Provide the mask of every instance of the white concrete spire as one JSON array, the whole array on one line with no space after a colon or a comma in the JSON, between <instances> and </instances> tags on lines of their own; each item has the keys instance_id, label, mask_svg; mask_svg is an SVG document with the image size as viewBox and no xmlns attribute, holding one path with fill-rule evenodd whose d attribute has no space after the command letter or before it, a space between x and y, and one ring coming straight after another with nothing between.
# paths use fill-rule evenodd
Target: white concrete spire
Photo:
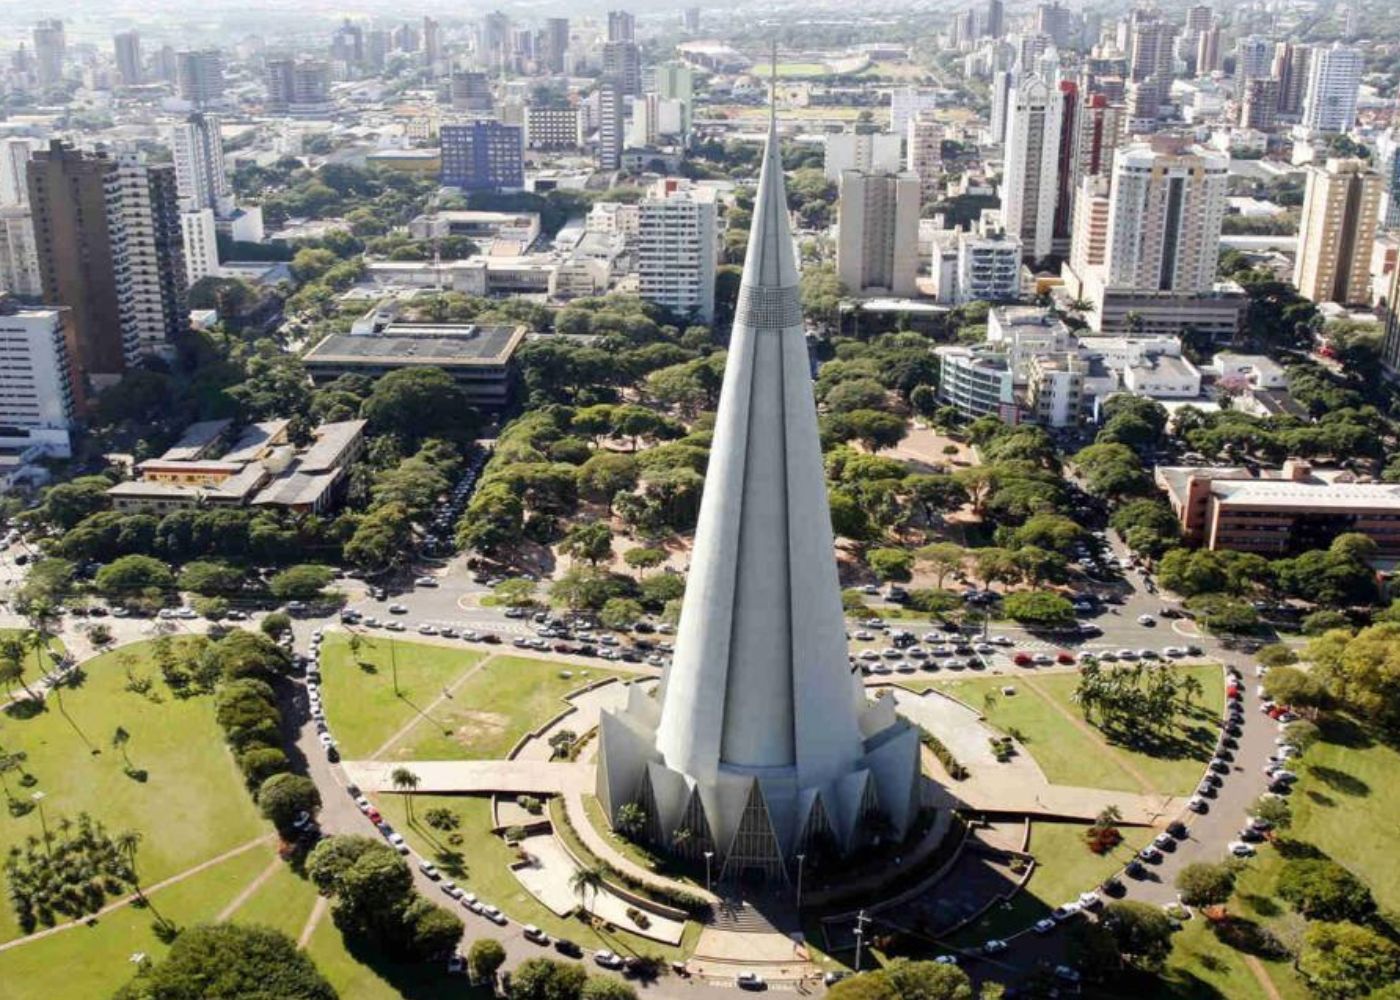
<instances>
[{"instance_id":1,"label":"white concrete spire","mask_svg":"<svg viewBox=\"0 0 1400 1000\"><path fill-rule=\"evenodd\" d=\"M843 851L859 842L863 820L877 810L902 835L914 810L919 734L894 716L893 705L867 706L860 677L849 661L822 456L777 131L774 120L764 155L673 661L663 680L660 704L634 696L625 712L603 715L599 795L611 814L628 801L643 804L655 839L666 844L681 825L691 832L690 847L709 842L729 869L761 867L773 875L784 871L785 861L819 836Z\"/></svg>"}]
</instances>

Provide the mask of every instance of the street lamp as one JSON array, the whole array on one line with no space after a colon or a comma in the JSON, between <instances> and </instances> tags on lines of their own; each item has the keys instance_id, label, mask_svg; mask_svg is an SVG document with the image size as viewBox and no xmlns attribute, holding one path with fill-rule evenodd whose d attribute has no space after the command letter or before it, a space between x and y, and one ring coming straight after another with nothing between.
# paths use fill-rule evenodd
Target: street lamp
<instances>
[{"instance_id":1,"label":"street lamp","mask_svg":"<svg viewBox=\"0 0 1400 1000\"><path fill-rule=\"evenodd\" d=\"M706 888L707 892L711 892L711 862L713 855L713 851L705 851L704 856L706 868Z\"/></svg>"},{"instance_id":2,"label":"street lamp","mask_svg":"<svg viewBox=\"0 0 1400 1000\"><path fill-rule=\"evenodd\" d=\"M864 934L864 926L869 920L864 909L861 909L858 913L856 920L856 926L854 933L856 940L855 973L861 972L862 956L862 949Z\"/></svg>"},{"instance_id":3,"label":"street lamp","mask_svg":"<svg viewBox=\"0 0 1400 1000\"><path fill-rule=\"evenodd\" d=\"M802 898L803 870L805 855L800 853L795 856L797 863L796 906L800 910Z\"/></svg>"}]
</instances>

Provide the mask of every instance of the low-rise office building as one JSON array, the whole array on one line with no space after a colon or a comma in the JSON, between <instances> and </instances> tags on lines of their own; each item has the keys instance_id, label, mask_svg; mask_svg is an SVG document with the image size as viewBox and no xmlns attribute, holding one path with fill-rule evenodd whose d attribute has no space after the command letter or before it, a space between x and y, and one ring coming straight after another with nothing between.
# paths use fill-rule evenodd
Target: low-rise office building
<instances>
[{"instance_id":1,"label":"low-rise office building","mask_svg":"<svg viewBox=\"0 0 1400 1000\"><path fill-rule=\"evenodd\" d=\"M1361 533L1372 539L1383 556L1400 555L1400 484L1359 482L1348 472L1313 470L1306 462L1290 461L1280 471L1256 475L1244 468L1157 467L1155 481L1165 491L1180 522L1185 542L1210 548L1255 552L1265 555L1281 555L1326 547L1342 533Z\"/></svg>"},{"instance_id":2,"label":"low-rise office building","mask_svg":"<svg viewBox=\"0 0 1400 1000\"><path fill-rule=\"evenodd\" d=\"M349 373L375 377L409 367L434 367L443 369L466 391L469 402L479 407L497 409L509 402L514 354L527 333L525 326L439 323L409 323L390 320L374 323L367 333L331 333L308 351L303 360L310 375L319 384Z\"/></svg>"},{"instance_id":3,"label":"low-rise office building","mask_svg":"<svg viewBox=\"0 0 1400 1000\"><path fill-rule=\"evenodd\" d=\"M1009 425L1019 422L1019 413L1014 390L1014 376L1010 362L1004 353L986 346L945 345L934 349L940 364L938 399L941 404L953 406L964 419L971 420L991 414Z\"/></svg>"}]
</instances>

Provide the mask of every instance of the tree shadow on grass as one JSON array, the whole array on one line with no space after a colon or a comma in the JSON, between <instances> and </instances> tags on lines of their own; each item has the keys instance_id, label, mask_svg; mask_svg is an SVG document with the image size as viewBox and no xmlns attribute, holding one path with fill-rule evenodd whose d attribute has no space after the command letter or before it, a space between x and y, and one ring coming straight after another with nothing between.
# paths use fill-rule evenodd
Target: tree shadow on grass
<instances>
[{"instance_id":1,"label":"tree shadow on grass","mask_svg":"<svg viewBox=\"0 0 1400 1000\"><path fill-rule=\"evenodd\" d=\"M1241 894L1241 899L1259 917L1272 917L1277 916L1283 911L1272 897L1254 893Z\"/></svg>"},{"instance_id":2,"label":"tree shadow on grass","mask_svg":"<svg viewBox=\"0 0 1400 1000\"><path fill-rule=\"evenodd\" d=\"M1355 720L1343 715L1332 713L1321 718L1318 723L1322 738L1325 742L1352 749L1365 749L1375 745L1376 741L1371 732Z\"/></svg>"},{"instance_id":3,"label":"tree shadow on grass","mask_svg":"<svg viewBox=\"0 0 1400 1000\"><path fill-rule=\"evenodd\" d=\"M1322 807L1332 807L1336 805L1336 800L1330 796L1312 789L1310 789L1305 793L1310 801Z\"/></svg>"},{"instance_id":4,"label":"tree shadow on grass","mask_svg":"<svg viewBox=\"0 0 1400 1000\"><path fill-rule=\"evenodd\" d=\"M1288 950L1272 931L1255 921L1237 916L1230 916L1213 922L1209 925L1217 940L1234 950L1260 958L1275 959L1286 957Z\"/></svg>"},{"instance_id":5,"label":"tree shadow on grass","mask_svg":"<svg viewBox=\"0 0 1400 1000\"><path fill-rule=\"evenodd\" d=\"M1366 797L1370 795L1371 789L1368 783L1344 771L1323 765L1311 765L1308 772L1333 790L1339 793L1355 797Z\"/></svg>"},{"instance_id":6,"label":"tree shadow on grass","mask_svg":"<svg viewBox=\"0 0 1400 1000\"><path fill-rule=\"evenodd\" d=\"M38 698L22 697L5 706L3 711L6 717L17 721L27 721L37 717L47 711L47 707L44 701Z\"/></svg>"},{"instance_id":7,"label":"tree shadow on grass","mask_svg":"<svg viewBox=\"0 0 1400 1000\"><path fill-rule=\"evenodd\" d=\"M395 961L384 955L379 948L357 936L341 934L347 952L354 960L369 968L392 988L394 994L407 1000L440 1000L447 997L467 997L482 1000L491 996L491 991L484 988L471 988L464 976L453 976L446 972L446 961L410 962Z\"/></svg>"}]
</instances>

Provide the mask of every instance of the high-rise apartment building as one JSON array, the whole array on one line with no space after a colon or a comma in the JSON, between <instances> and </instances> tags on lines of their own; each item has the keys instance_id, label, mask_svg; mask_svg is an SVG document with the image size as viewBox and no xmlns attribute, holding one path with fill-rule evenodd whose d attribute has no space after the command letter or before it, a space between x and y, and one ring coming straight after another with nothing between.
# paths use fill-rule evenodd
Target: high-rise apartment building
<instances>
[{"instance_id":1,"label":"high-rise apartment building","mask_svg":"<svg viewBox=\"0 0 1400 1000\"><path fill-rule=\"evenodd\" d=\"M639 96L642 92L642 80L640 54L637 44L633 41L617 40L604 43L602 53L603 75L616 81L625 96Z\"/></svg>"},{"instance_id":2,"label":"high-rise apartment building","mask_svg":"<svg viewBox=\"0 0 1400 1000\"><path fill-rule=\"evenodd\" d=\"M174 167L147 166L134 159L116 160L102 153L85 153L56 141L31 161L28 181L44 303L68 308L73 320L75 364L82 377L100 388L113 381L145 355L170 353L173 341L188 329L181 227Z\"/></svg>"},{"instance_id":3,"label":"high-rise apartment building","mask_svg":"<svg viewBox=\"0 0 1400 1000\"><path fill-rule=\"evenodd\" d=\"M445 186L456 187L466 191L483 190L497 191L522 189L524 185L523 162L523 128L517 125L506 125L496 121L485 120L460 124L443 124L440 129L441 155L441 183Z\"/></svg>"},{"instance_id":4,"label":"high-rise apartment building","mask_svg":"<svg viewBox=\"0 0 1400 1000\"><path fill-rule=\"evenodd\" d=\"M918 222L920 210L919 178L912 173L876 174L848 169L840 177L836 276L853 295L883 294L909 298L915 294L918 268Z\"/></svg>"},{"instance_id":5,"label":"high-rise apartment building","mask_svg":"<svg viewBox=\"0 0 1400 1000\"><path fill-rule=\"evenodd\" d=\"M612 10L607 13L607 41L614 42L635 42L635 17L632 13L622 10Z\"/></svg>"},{"instance_id":6,"label":"high-rise apartment building","mask_svg":"<svg viewBox=\"0 0 1400 1000\"><path fill-rule=\"evenodd\" d=\"M711 323L714 317L714 291L718 250L718 224L714 190L695 186L680 178L663 178L656 183L639 205L639 229L636 247L640 297L703 323Z\"/></svg>"},{"instance_id":7,"label":"high-rise apartment building","mask_svg":"<svg viewBox=\"0 0 1400 1000\"><path fill-rule=\"evenodd\" d=\"M979 35L986 38L999 39L1005 34L1005 10L1003 0L988 0L984 9L979 12Z\"/></svg>"},{"instance_id":8,"label":"high-rise apartment building","mask_svg":"<svg viewBox=\"0 0 1400 1000\"><path fill-rule=\"evenodd\" d=\"M493 109L494 103L489 78L486 73L475 71L456 71L451 76L451 102L454 110L489 114Z\"/></svg>"},{"instance_id":9,"label":"high-rise apartment building","mask_svg":"<svg viewBox=\"0 0 1400 1000\"><path fill-rule=\"evenodd\" d=\"M1376 231L1383 188L1382 177L1363 160L1331 158L1322 166L1310 166L1299 228L1299 241L1293 280L1300 294L1317 303L1361 304L1370 301L1370 254Z\"/></svg>"},{"instance_id":10,"label":"high-rise apartment building","mask_svg":"<svg viewBox=\"0 0 1400 1000\"><path fill-rule=\"evenodd\" d=\"M1073 185L1077 191L1085 176L1111 175L1115 151L1125 140L1127 132L1127 110L1124 105L1112 103L1105 95L1095 94L1082 100L1075 120L1074 137Z\"/></svg>"},{"instance_id":11,"label":"high-rise apartment building","mask_svg":"<svg viewBox=\"0 0 1400 1000\"><path fill-rule=\"evenodd\" d=\"M133 30L116 33L113 38L115 64L121 83L126 86L135 86L143 81L142 59L139 33Z\"/></svg>"},{"instance_id":12,"label":"high-rise apartment building","mask_svg":"<svg viewBox=\"0 0 1400 1000\"><path fill-rule=\"evenodd\" d=\"M1310 61L1308 82L1304 99L1302 123L1306 128L1321 132L1348 132L1355 123L1357 103L1364 60L1361 50L1335 42L1332 46L1319 46L1313 50Z\"/></svg>"},{"instance_id":13,"label":"high-rise apartment building","mask_svg":"<svg viewBox=\"0 0 1400 1000\"><path fill-rule=\"evenodd\" d=\"M1130 68L1130 79L1139 82L1161 78L1171 80L1174 56L1173 48L1177 30L1175 25L1165 19L1158 13L1142 9L1135 9L1129 17L1129 44L1127 50Z\"/></svg>"},{"instance_id":14,"label":"high-rise apartment building","mask_svg":"<svg viewBox=\"0 0 1400 1000\"><path fill-rule=\"evenodd\" d=\"M1008 233L1020 239L1027 259L1040 259L1052 254L1063 111L1060 91L1035 75L1023 79L1015 88L1010 99L1001 196L1002 223Z\"/></svg>"},{"instance_id":15,"label":"high-rise apartment building","mask_svg":"<svg viewBox=\"0 0 1400 1000\"><path fill-rule=\"evenodd\" d=\"M48 457L65 458L72 456L69 431L76 418L81 397L81 387L75 384L70 348L71 329L67 310L52 308L27 308L5 299L0 302L0 446L25 450L33 446Z\"/></svg>"},{"instance_id":16,"label":"high-rise apartment building","mask_svg":"<svg viewBox=\"0 0 1400 1000\"><path fill-rule=\"evenodd\" d=\"M1209 27L1202 31L1198 39L1195 54L1196 71L1198 76L1206 76L1221 69L1222 61L1222 31L1218 21L1213 21Z\"/></svg>"},{"instance_id":17,"label":"high-rise apartment building","mask_svg":"<svg viewBox=\"0 0 1400 1000\"><path fill-rule=\"evenodd\" d=\"M1179 45L1179 50L1186 62L1191 63L1197 74L1201 73L1198 63L1198 56L1201 36L1211 28L1214 18L1214 10L1209 4L1199 4L1187 9L1184 27Z\"/></svg>"},{"instance_id":18,"label":"high-rise apartment building","mask_svg":"<svg viewBox=\"0 0 1400 1000\"><path fill-rule=\"evenodd\" d=\"M1400 228L1400 126L1393 126L1376 137L1375 152L1377 171L1381 174L1383 189L1381 212L1379 220L1380 227L1391 230Z\"/></svg>"},{"instance_id":19,"label":"high-rise apartment building","mask_svg":"<svg viewBox=\"0 0 1400 1000\"><path fill-rule=\"evenodd\" d=\"M982 234L963 232L958 234L957 259L956 303L961 304L976 301L998 302L1015 300L1020 294L1023 247L1020 239L1001 233Z\"/></svg>"},{"instance_id":20,"label":"high-rise apartment building","mask_svg":"<svg viewBox=\"0 0 1400 1000\"><path fill-rule=\"evenodd\" d=\"M0 291L29 299L37 299L43 294L33 227L33 221L27 206L0 207Z\"/></svg>"},{"instance_id":21,"label":"high-rise apartment building","mask_svg":"<svg viewBox=\"0 0 1400 1000\"><path fill-rule=\"evenodd\" d=\"M1108 285L1136 291L1197 294L1209 291L1214 283L1227 194L1228 156L1176 137L1158 136L1148 141L1131 143L1117 152L1114 163L1106 265Z\"/></svg>"},{"instance_id":22,"label":"high-rise apartment building","mask_svg":"<svg viewBox=\"0 0 1400 1000\"><path fill-rule=\"evenodd\" d=\"M28 204L27 171L28 164L35 151L44 147L40 140L26 137L12 137L0 140L0 206L24 206Z\"/></svg>"},{"instance_id":23,"label":"high-rise apartment building","mask_svg":"<svg viewBox=\"0 0 1400 1000\"><path fill-rule=\"evenodd\" d=\"M217 238L217 220L214 212L210 207L181 212L182 242L187 284L192 286L205 277L218 275L220 266Z\"/></svg>"},{"instance_id":24,"label":"high-rise apartment building","mask_svg":"<svg viewBox=\"0 0 1400 1000\"><path fill-rule=\"evenodd\" d=\"M1278 115L1290 120L1297 120L1301 116L1308 82L1312 47L1292 42L1281 42L1276 45L1270 73L1279 83Z\"/></svg>"},{"instance_id":25,"label":"high-rise apartment building","mask_svg":"<svg viewBox=\"0 0 1400 1000\"><path fill-rule=\"evenodd\" d=\"M1400 376L1400 266L1392 274L1384 309L1385 329L1381 352L1381 362L1387 377L1393 379Z\"/></svg>"},{"instance_id":26,"label":"high-rise apartment building","mask_svg":"<svg viewBox=\"0 0 1400 1000\"><path fill-rule=\"evenodd\" d=\"M170 142L177 181L181 211L190 212L208 208L223 217L233 212L233 197L225 163L219 117L195 112L184 122L171 127Z\"/></svg>"},{"instance_id":27,"label":"high-rise apartment building","mask_svg":"<svg viewBox=\"0 0 1400 1000\"><path fill-rule=\"evenodd\" d=\"M66 37L63 21L58 19L47 19L39 22L34 28L32 34L36 80L41 90L56 86L62 81L64 75L66 54Z\"/></svg>"},{"instance_id":28,"label":"high-rise apartment building","mask_svg":"<svg viewBox=\"0 0 1400 1000\"><path fill-rule=\"evenodd\" d=\"M181 51L177 53L177 87L180 98L196 108L202 108L221 101L224 93L223 61L221 51L212 49Z\"/></svg>"},{"instance_id":29,"label":"high-rise apartment building","mask_svg":"<svg viewBox=\"0 0 1400 1000\"><path fill-rule=\"evenodd\" d=\"M839 182L845 171L854 170L869 173L898 173L901 169L902 138L900 134L868 132L844 132L825 135L824 143L824 175L829 182Z\"/></svg>"},{"instance_id":30,"label":"high-rise apartment building","mask_svg":"<svg viewBox=\"0 0 1400 1000\"><path fill-rule=\"evenodd\" d=\"M1090 175L1083 178L1074 201L1073 231L1070 256L1070 266L1076 275L1084 276L1088 269L1100 267L1106 263L1110 221L1112 216L1111 181L1108 175Z\"/></svg>"},{"instance_id":31,"label":"high-rise apartment building","mask_svg":"<svg viewBox=\"0 0 1400 1000\"><path fill-rule=\"evenodd\" d=\"M991 144L1001 146L1005 141L1011 103L1019 76L1018 71L1008 69L995 71L992 79L991 108L989 126Z\"/></svg>"},{"instance_id":32,"label":"high-rise apartment building","mask_svg":"<svg viewBox=\"0 0 1400 1000\"><path fill-rule=\"evenodd\" d=\"M524 127L524 139L528 149L556 151L577 149L582 143L582 123L579 109L572 107L555 108L527 106L525 110Z\"/></svg>"},{"instance_id":33,"label":"high-rise apartment building","mask_svg":"<svg viewBox=\"0 0 1400 1000\"><path fill-rule=\"evenodd\" d=\"M659 98L664 101L677 101L681 103L681 133L686 136L690 133L694 101L694 70L683 62L672 61L656 65L654 72L654 86Z\"/></svg>"},{"instance_id":34,"label":"high-rise apartment building","mask_svg":"<svg viewBox=\"0 0 1400 1000\"><path fill-rule=\"evenodd\" d=\"M436 74L444 59L443 38L440 23L432 17L424 16L422 20L421 35L421 48L423 64L432 74Z\"/></svg>"},{"instance_id":35,"label":"high-rise apartment building","mask_svg":"<svg viewBox=\"0 0 1400 1000\"><path fill-rule=\"evenodd\" d=\"M1063 258L1069 254L1072 233L1073 209L1076 192L1074 185L1077 162L1078 121L1082 113L1080 91L1073 81L1064 80L1059 83L1061 121L1056 159L1056 185L1053 230L1053 252Z\"/></svg>"},{"instance_id":36,"label":"high-rise apartment building","mask_svg":"<svg viewBox=\"0 0 1400 1000\"><path fill-rule=\"evenodd\" d=\"M611 171L620 169L622 152L624 147L624 97L621 85L615 79L605 78L600 81L597 92L598 104L598 124L597 163L600 170Z\"/></svg>"},{"instance_id":37,"label":"high-rise apartment building","mask_svg":"<svg viewBox=\"0 0 1400 1000\"><path fill-rule=\"evenodd\" d=\"M1277 124L1280 86L1279 81L1272 77L1256 77L1245 81L1240 102L1239 121L1241 127L1266 131L1274 128Z\"/></svg>"},{"instance_id":38,"label":"high-rise apartment building","mask_svg":"<svg viewBox=\"0 0 1400 1000\"><path fill-rule=\"evenodd\" d=\"M1039 3L1036 7L1033 30L1050 38L1057 47L1066 47L1071 43L1074 32L1074 15L1068 8L1063 6L1057 0L1047 3Z\"/></svg>"},{"instance_id":39,"label":"high-rise apartment building","mask_svg":"<svg viewBox=\"0 0 1400 1000\"><path fill-rule=\"evenodd\" d=\"M943 170L942 146L946 133L944 126L933 118L931 114L919 114L909 118L906 128L906 170L919 176L921 203L928 203L937 199L941 193L941 182Z\"/></svg>"},{"instance_id":40,"label":"high-rise apartment building","mask_svg":"<svg viewBox=\"0 0 1400 1000\"><path fill-rule=\"evenodd\" d=\"M541 57L546 70L551 73L558 74L566 72L566 55L569 47L570 33L570 24L568 18L550 18L546 20L541 43Z\"/></svg>"},{"instance_id":41,"label":"high-rise apartment building","mask_svg":"<svg viewBox=\"0 0 1400 1000\"><path fill-rule=\"evenodd\" d=\"M1237 42L1234 73L1235 91L1237 98L1242 98L1248 81L1259 78L1265 78L1271 75L1274 52L1274 45L1269 39L1258 35L1251 35L1240 38Z\"/></svg>"},{"instance_id":42,"label":"high-rise apartment building","mask_svg":"<svg viewBox=\"0 0 1400 1000\"><path fill-rule=\"evenodd\" d=\"M904 135L909 121L915 116L922 113L932 114L937 106L937 96L935 91L909 86L893 88L890 95L890 127L889 131L897 135Z\"/></svg>"},{"instance_id":43,"label":"high-rise apartment building","mask_svg":"<svg viewBox=\"0 0 1400 1000\"><path fill-rule=\"evenodd\" d=\"M265 66L265 80L267 91L266 112L297 117L311 117L328 113L332 107L330 99L330 67L324 60L297 60L286 56L267 59Z\"/></svg>"}]
</instances>

